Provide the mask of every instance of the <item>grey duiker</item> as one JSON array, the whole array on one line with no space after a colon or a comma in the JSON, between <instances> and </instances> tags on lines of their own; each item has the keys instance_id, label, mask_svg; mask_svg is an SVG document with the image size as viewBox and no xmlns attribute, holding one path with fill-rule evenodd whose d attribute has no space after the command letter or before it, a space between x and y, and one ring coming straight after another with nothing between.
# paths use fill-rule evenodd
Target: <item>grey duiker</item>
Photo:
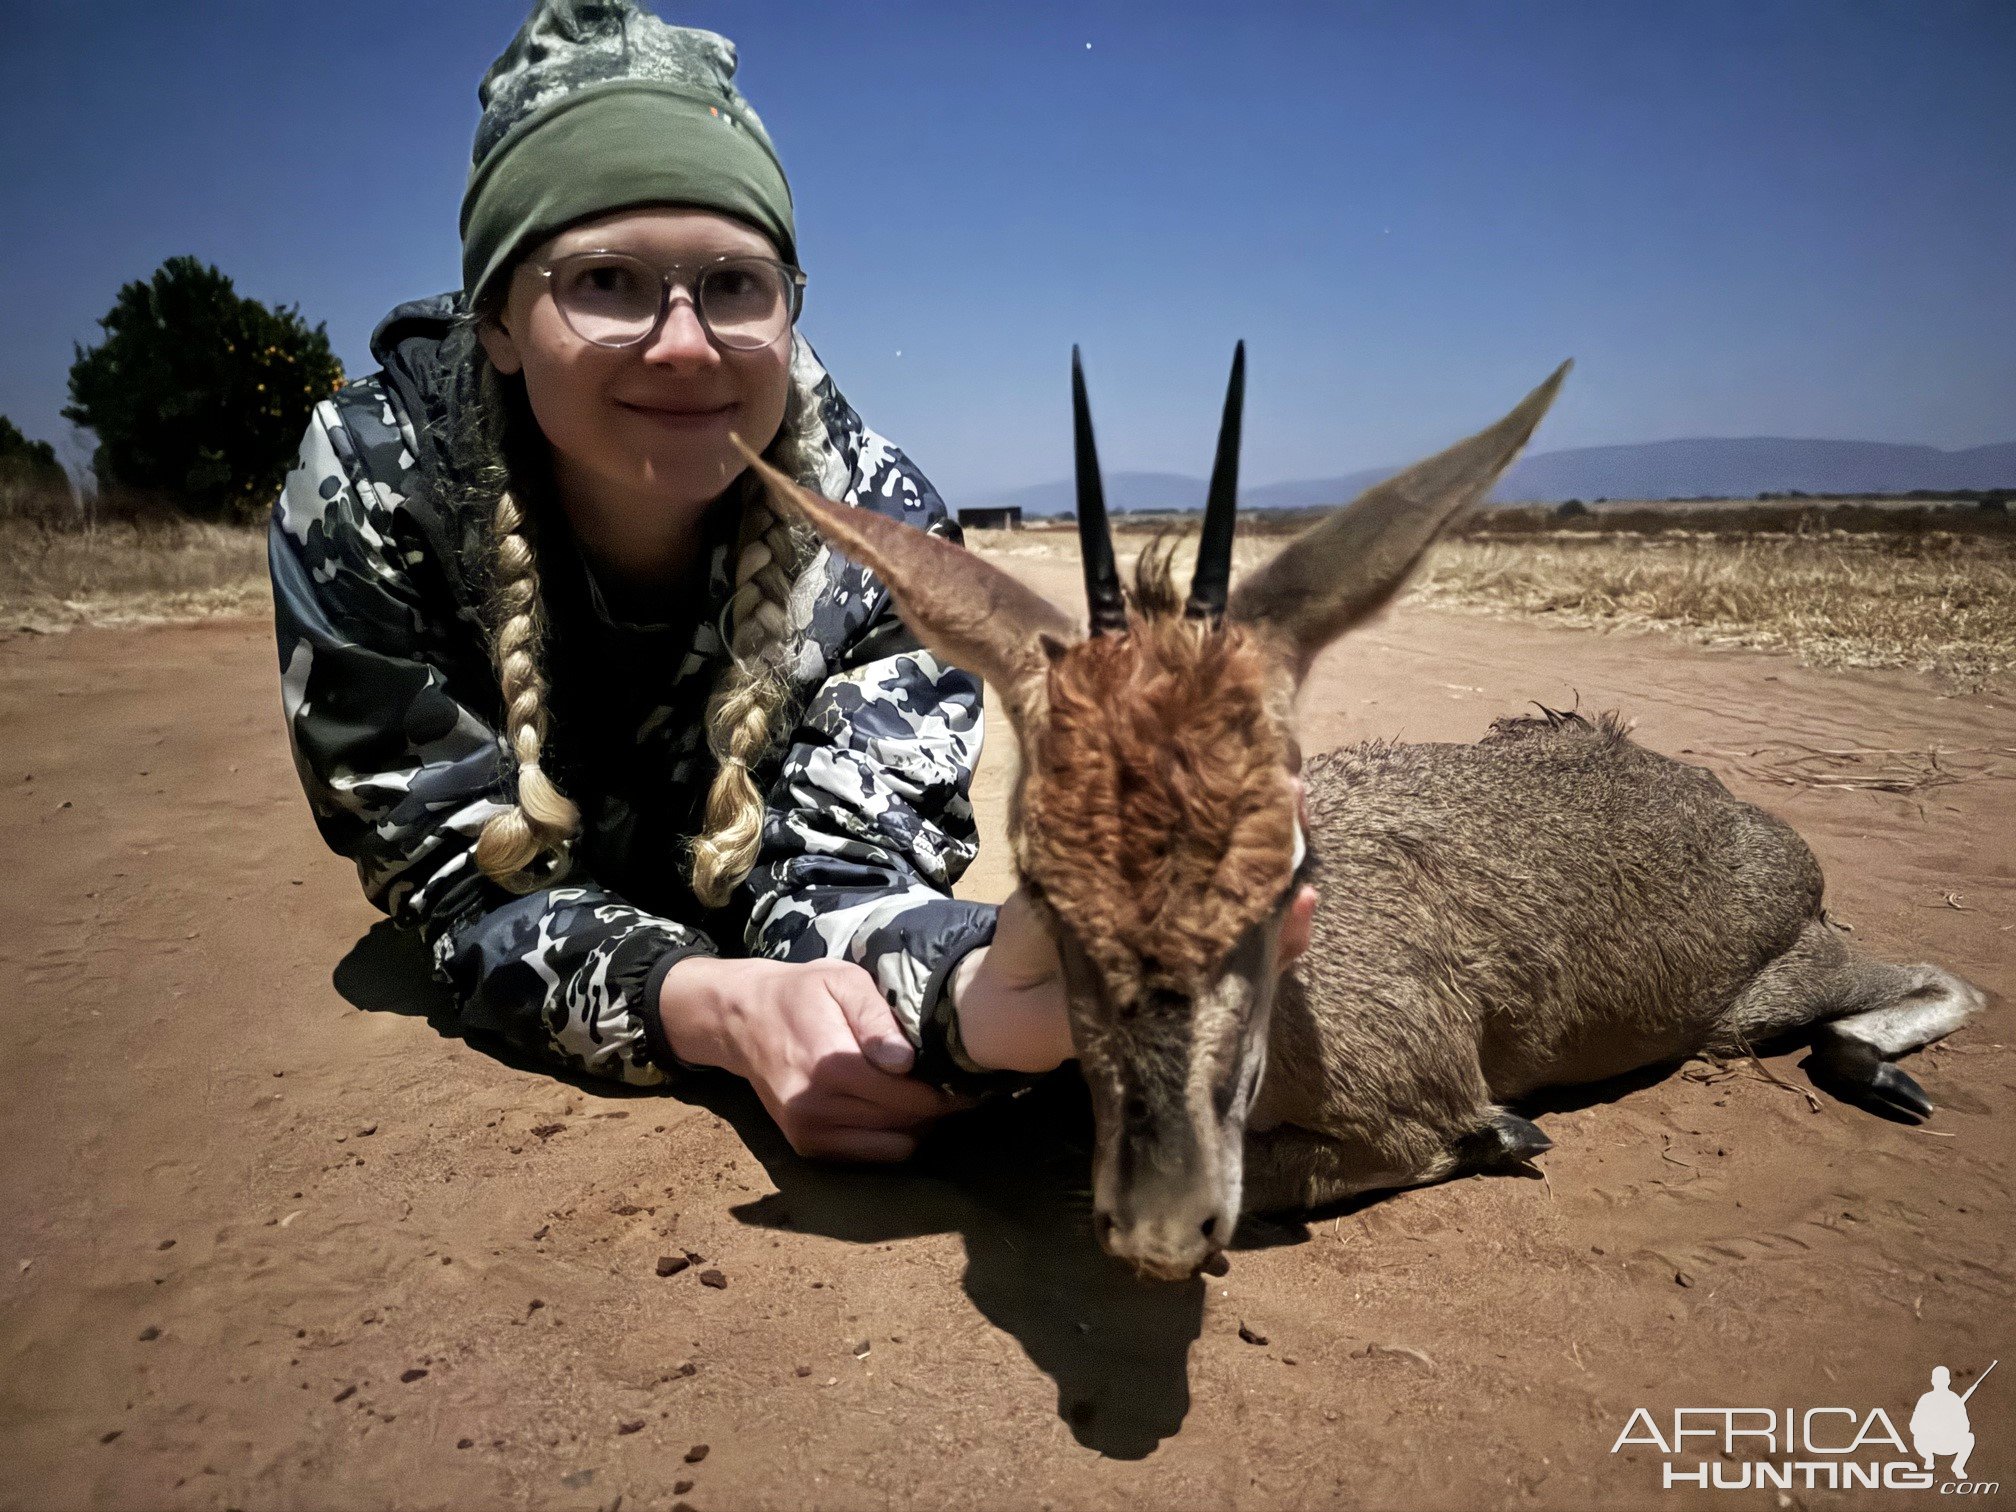
<instances>
[{"instance_id":1,"label":"grey duiker","mask_svg":"<svg viewBox=\"0 0 2016 1512\"><path fill-rule=\"evenodd\" d=\"M1007 574L949 542L822 499L763 469L780 503L885 579L906 622L930 651L984 676L1003 702L1023 754L1008 817L1015 871L1059 943L1078 1058L1093 1098L1095 1227L1103 1246L1149 1277L1186 1277L1229 1242L1241 1211L1304 1209L1359 1192L1520 1164L1549 1147L1545 1134L1502 1104L1541 1087L1589 1081L1823 1022L1815 1069L1838 1089L1904 1117L1930 1113L1922 1091L1888 1059L1948 1032L1981 1005L1979 991L1935 967L1893 967L1852 957L1822 918L1819 866L1796 834L1701 771L1636 748L1615 723L1564 715L1501 722L1476 746L1372 744L1302 762L1292 725L1294 697L1319 651L1392 600L1446 526L1485 496L1537 427L1567 373L1566 363L1498 423L1363 493L1230 589L1244 345L1234 360L1194 578L1179 604L1164 556L1145 552L1130 595L1114 563L1083 377L1073 352L1074 423L1089 632ZM1308 953L1283 977L1280 928L1298 876L1315 874L1322 890ZM1306 791L1307 832L1297 816L1297 771Z\"/></svg>"}]
</instances>

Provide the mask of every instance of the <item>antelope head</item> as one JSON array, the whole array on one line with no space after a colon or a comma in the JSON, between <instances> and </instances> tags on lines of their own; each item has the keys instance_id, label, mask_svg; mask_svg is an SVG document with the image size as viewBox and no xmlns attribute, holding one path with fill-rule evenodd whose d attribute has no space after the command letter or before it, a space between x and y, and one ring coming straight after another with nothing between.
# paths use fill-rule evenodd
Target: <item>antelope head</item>
<instances>
[{"instance_id":1,"label":"antelope head","mask_svg":"<svg viewBox=\"0 0 2016 1512\"><path fill-rule=\"evenodd\" d=\"M1131 594L1122 590L1114 558L1082 369L1072 354L1076 485L1089 629L997 567L946 540L801 489L745 451L781 505L887 582L903 619L934 655L981 675L1003 703L1023 755L1007 822L1018 880L1056 938L1065 974L1074 1043L1095 1111L1094 1223L1104 1248L1150 1277L1185 1278L1229 1242L1240 1210L1245 1122L1263 1077L1281 929L1304 850L1297 816L1293 700L1319 650L1388 603L1447 524L1483 497L1535 430L1568 370L1565 364L1496 425L1374 487L1291 542L1228 595L1244 380L1243 342L1235 353L1192 585L1179 605L1165 554L1143 553Z\"/></svg>"}]
</instances>

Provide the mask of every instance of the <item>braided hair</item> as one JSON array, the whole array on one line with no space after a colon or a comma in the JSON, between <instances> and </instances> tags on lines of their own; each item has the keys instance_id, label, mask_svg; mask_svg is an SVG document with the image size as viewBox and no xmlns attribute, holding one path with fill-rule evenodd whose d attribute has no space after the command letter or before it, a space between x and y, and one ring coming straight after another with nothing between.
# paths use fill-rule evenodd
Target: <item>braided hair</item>
<instances>
[{"instance_id":1,"label":"braided hair","mask_svg":"<svg viewBox=\"0 0 2016 1512\"><path fill-rule=\"evenodd\" d=\"M581 823L580 811L545 772L543 758L549 733L545 663L547 627L540 573L540 524L554 516L534 503L550 491L539 447L544 444L519 377L498 373L479 342L471 341L479 422L461 437L474 488L496 501L491 515L489 633L504 710L506 743L517 765L513 801L486 819L474 855L483 873L512 892L528 892L564 879ZM718 767L706 799L702 829L689 843L693 893L708 907L721 907L753 867L761 838L763 796L751 773L776 742L791 688L783 667L791 641L788 607L796 579L811 557L809 534L778 515L753 472L736 481L741 513L727 633L728 659L705 706L706 739ZM773 466L802 481L816 484L816 402L794 372L781 429L763 455Z\"/></svg>"}]
</instances>

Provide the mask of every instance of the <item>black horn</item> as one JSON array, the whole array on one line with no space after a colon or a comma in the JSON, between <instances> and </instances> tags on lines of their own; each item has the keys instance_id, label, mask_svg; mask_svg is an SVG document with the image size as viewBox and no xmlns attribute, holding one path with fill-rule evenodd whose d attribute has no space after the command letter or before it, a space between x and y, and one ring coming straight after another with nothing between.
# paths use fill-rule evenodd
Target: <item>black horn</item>
<instances>
[{"instance_id":1,"label":"black horn","mask_svg":"<svg viewBox=\"0 0 2016 1512\"><path fill-rule=\"evenodd\" d=\"M1210 483L1195 570L1186 607L1186 617L1217 623L1224 615L1227 599L1235 524L1244 391L1244 340L1236 346Z\"/></svg>"},{"instance_id":2,"label":"black horn","mask_svg":"<svg viewBox=\"0 0 2016 1512\"><path fill-rule=\"evenodd\" d=\"M1127 621L1114 554L1078 347L1073 345L1072 369L1077 520L1092 635L1125 632Z\"/></svg>"}]
</instances>

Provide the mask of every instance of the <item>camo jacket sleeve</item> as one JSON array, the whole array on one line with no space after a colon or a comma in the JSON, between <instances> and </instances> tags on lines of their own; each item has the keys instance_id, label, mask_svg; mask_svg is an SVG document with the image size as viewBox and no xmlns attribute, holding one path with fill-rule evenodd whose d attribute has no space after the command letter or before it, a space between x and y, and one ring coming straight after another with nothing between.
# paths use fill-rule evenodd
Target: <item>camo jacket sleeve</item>
<instances>
[{"instance_id":1,"label":"camo jacket sleeve","mask_svg":"<svg viewBox=\"0 0 2016 1512\"><path fill-rule=\"evenodd\" d=\"M830 554L818 613L842 620L815 637L841 646L827 676L801 708L768 799L745 942L751 953L795 961L833 957L858 963L872 975L919 1053L914 1075L941 1084L999 1090L1016 1078L976 1067L960 1046L948 985L951 971L968 952L992 941L997 907L951 897L952 886L977 854L978 838L969 790L984 735L981 681L923 649L898 617L885 583ZM961 533L934 489L903 453L864 430L847 500L957 541Z\"/></svg>"},{"instance_id":2,"label":"camo jacket sleeve","mask_svg":"<svg viewBox=\"0 0 2016 1512\"><path fill-rule=\"evenodd\" d=\"M672 1061L649 1005L672 962L716 947L698 929L643 912L584 879L518 896L498 887L476 868L473 849L484 824L509 801L509 760L496 726L493 674L467 649L482 642L441 606L452 601L395 486L411 467L395 414L373 379L317 406L273 514L269 538L284 712L295 763L323 839L355 863L368 898L398 923L419 929L431 947L437 975L454 990L464 1025L494 1033L596 1075L640 1085L662 1082Z\"/></svg>"}]
</instances>

